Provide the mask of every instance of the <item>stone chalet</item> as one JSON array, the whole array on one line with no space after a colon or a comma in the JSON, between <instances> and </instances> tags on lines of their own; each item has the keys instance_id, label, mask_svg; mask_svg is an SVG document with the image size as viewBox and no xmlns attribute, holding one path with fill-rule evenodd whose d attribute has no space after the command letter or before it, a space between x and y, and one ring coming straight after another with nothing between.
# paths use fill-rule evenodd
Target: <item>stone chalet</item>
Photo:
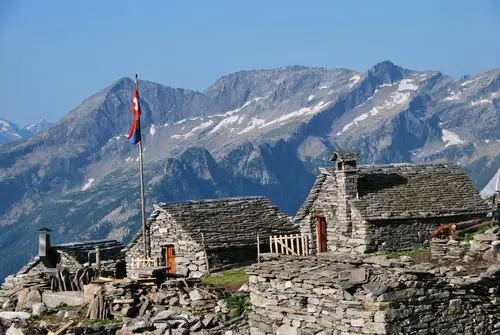
<instances>
[{"instance_id":1,"label":"stone chalet","mask_svg":"<svg viewBox=\"0 0 500 335\"><path fill-rule=\"evenodd\" d=\"M430 239L430 232L440 225L474 219L485 218L490 208L481 198L478 192L463 169L453 164L433 164L427 165L405 164L357 166L358 154L335 152L330 160L336 162L336 167L321 168L314 185L305 201L294 218L294 223L299 224L301 233L308 236L310 254L327 251L360 253L406 249L421 245Z\"/></svg>"},{"instance_id":2,"label":"stone chalet","mask_svg":"<svg viewBox=\"0 0 500 335\"><path fill-rule=\"evenodd\" d=\"M199 278L208 272L231 267L238 264L251 263L257 261L257 234L259 234L261 250L266 253L269 249L269 235L298 233L298 227L268 199L264 197L238 197L222 199L190 201L155 205L155 210L147 221L147 240L151 254L146 260L153 261L147 266L167 266L167 272L184 276ZM127 276L132 278L140 276L141 265L139 261L144 257L144 249L141 229L126 248Z\"/></svg>"}]
</instances>

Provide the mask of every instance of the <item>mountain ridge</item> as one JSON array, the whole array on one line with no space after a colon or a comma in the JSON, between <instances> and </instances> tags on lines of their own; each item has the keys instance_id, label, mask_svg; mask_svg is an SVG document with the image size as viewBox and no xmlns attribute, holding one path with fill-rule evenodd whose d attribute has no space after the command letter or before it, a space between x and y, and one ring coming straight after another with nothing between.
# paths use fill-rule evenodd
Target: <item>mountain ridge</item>
<instances>
[{"instance_id":1,"label":"mountain ridge","mask_svg":"<svg viewBox=\"0 0 500 335\"><path fill-rule=\"evenodd\" d=\"M465 167L478 187L483 186L500 165L499 135L500 71L492 70L463 81L456 81L438 71L410 71L385 60L364 72L341 69L312 68L293 66L265 70L243 71L221 77L202 92L169 87L146 81L139 82L141 100L146 188L149 211L153 202L172 201L242 195L262 195L270 197L281 209L291 215L295 213L314 181L317 167L329 164L328 157L335 148L352 148L361 152L361 163L413 162L418 163L453 161ZM127 240L138 226L137 148L126 141L126 134L132 120L130 109L133 81L125 76L86 99L63 118L35 137L0 146L0 194L9 194L0 198L0 224L4 230L0 237L0 254L19 242L24 249L11 259L0 257L0 277L20 266L34 250L34 237L37 226L52 224L56 227L54 234L64 236L67 240L106 237Z\"/></svg>"}]
</instances>

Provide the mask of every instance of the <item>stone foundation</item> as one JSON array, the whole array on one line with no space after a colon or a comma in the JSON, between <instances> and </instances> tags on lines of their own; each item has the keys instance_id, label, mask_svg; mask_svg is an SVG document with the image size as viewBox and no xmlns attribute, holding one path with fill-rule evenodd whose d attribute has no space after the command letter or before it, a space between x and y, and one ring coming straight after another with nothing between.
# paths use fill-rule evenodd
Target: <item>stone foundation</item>
<instances>
[{"instance_id":1,"label":"stone foundation","mask_svg":"<svg viewBox=\"0 0 500 335\"><path fill-rule=\"evenodd\" d=\"M330 259L315 258L304 260L296 260L283 258L279 261L266 262L253 266L249 272L252 309L249 318L252 335L273 334L414 334L500 334L500 308L498 304L499 292L500 266L494 265L482 274L468 276L461 267L438 267L427 263L413 264L390 260L382 256L359 258L346 255L329 255Z\"/></svg>"}]
</instances>

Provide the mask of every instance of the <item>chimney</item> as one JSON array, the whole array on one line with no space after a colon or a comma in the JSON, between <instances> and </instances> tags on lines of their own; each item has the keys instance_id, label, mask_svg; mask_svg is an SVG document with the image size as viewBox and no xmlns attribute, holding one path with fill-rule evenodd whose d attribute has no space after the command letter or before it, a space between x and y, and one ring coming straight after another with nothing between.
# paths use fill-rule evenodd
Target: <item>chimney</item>
<instances>
[{"instance_id":1,"label":"chimney","mask_svg":"<svg viewBox=\"0 0 500 335\"><path fill-rule=\"evenodd\" d=\"M51 230L45 227L42 227L42 228L38 230L39 236L39 247L38 256L41 258L46 258L49 256L50 244L50 234Z\"/></svg>"},{"instance_id":2,"label":"chimney","mask_svg":"<svg viewBox=\"0 0 500 335\"><path fill-rule=\"evenodd\" d=\"M350 236L352 230L351 207L348 201L358 197L358 178L357 161L360 157L358 153L352 152L343 152L335 151L330 160L336 162L336 170L335 172L338 190L337 195L337 215L339 223L345 234Z\"/></svg>"}]
</instances>

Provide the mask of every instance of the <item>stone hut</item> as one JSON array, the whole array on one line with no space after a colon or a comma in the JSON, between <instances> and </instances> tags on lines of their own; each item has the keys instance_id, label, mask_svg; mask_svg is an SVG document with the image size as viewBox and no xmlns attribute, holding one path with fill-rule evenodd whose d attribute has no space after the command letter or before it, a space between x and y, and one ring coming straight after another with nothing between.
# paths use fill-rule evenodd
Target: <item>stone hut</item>
<instances>
[{"instance_id":1,"label":"stone hut","mask_svg":"<svg viewBox=\"0 0 500 335\"><path fill-rule=\"evenodd\" d=\"M102 271L114 272L117 265L120 261L124 263L125 256L122 251L125 245L115 240L95 240L80 242L73 242L55 245L51 245L50 238L50 229L44 227L38 230L39 237L38 250L38 255L31 259L17 274L28 274L33 271L39 272L40 271L49 272L65 268L71 271L75 271L86 266L97 265L98 261Z\"/></svg>"},{"instance_id":2,"label":"stone hut","mask_svg":"<svg viewBox=\"0 0 500 335\"><path fill-rule=\"evenodd\" d=\"M11 292L18 292L21 288L34 286L50 288L54 291L71 291L83 289L83 285L90 281L94 275L109 276L122 278L126 275L125 264L125 256L122 251L125 245L115 240L96 240L81 242L74 242L56 245L52 245L50 239L50 229L44 227L39 230L38 255L34 257L20 270L15 274L7 276L1 287L0 291Z\"/></svg>"},{"instance_id":3,"label":"stone hut","mask_svg":"<svg viewBox=\"0 0 500 335\"><path fill-rule=\"evenodd\" d=\"M167 272L179 275L198 278L210 271L215 271L241 264L255 262L257 258L257 235L259 233L261 252L267 252L269 248L269 236L279 234L298 233L298 227L293 225L287 216L283 213L268 199L264 197L237 197L223 199L190 201L178 203L162 203L154 206L154 211L147 221L148 238L146 239L151 253L150 258L156 265L167 266ZM140 266L135 263L143 257L142 228L126 248L127 276L132 277L138 276Z\"/></svg>"},{"instance_id":4,"label":"stone hut","mask_svg":"<svg viewBox=\"0 0 500 335\"><path fill-rule=\"evenodd\" d=\"M490 207L482 199L466 173L462 168L452 164L423 164L357 165L359 154L335 152L331 159L337 166L321 168L314 185L305 201L294 218L294 223L299 224L301 233L309 236L309 248L311 254L328 251L351 252L359 253L405 249L420 245L430 239L430 232L439 225L486 217Z\"/></svg>"}]
</instances>

